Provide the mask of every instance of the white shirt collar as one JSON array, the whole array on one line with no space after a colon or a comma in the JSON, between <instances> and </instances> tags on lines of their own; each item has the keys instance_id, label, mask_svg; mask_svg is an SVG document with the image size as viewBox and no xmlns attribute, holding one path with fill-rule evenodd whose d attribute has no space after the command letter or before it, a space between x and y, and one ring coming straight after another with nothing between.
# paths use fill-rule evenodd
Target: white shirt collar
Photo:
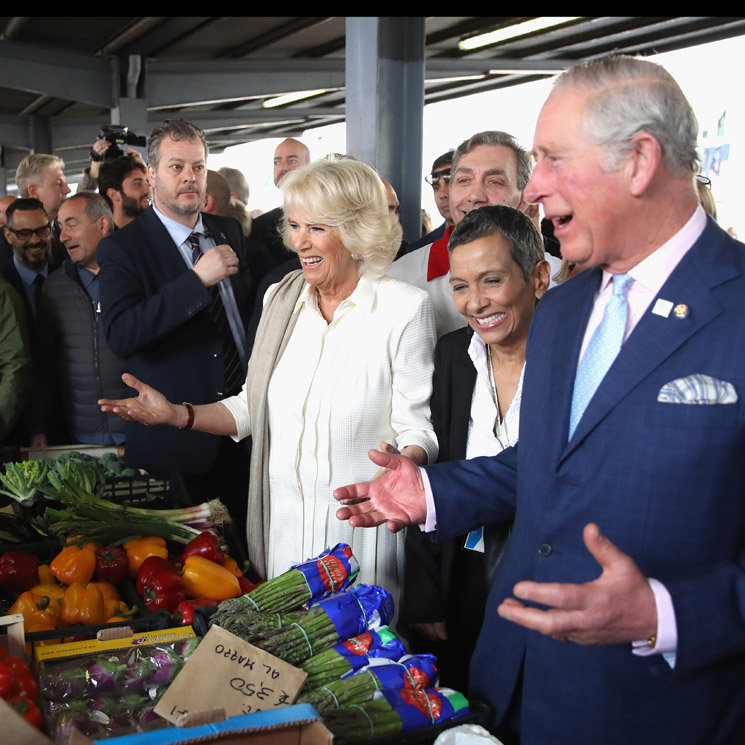
<instances>
[{"instance_id":1,"label":"white shirt collar","mask_svg":"<svg viewBox=\"0 0 745 745\"><path fill-rule=\"evenodd\" d=\"M377 284L380 280L371 280L365 276L361 276L356 287L349 297L343 300L339 305L336 312L352 307L359 307L364 310L370 309L375 297ZM318 302L318 294L312 286L306 283L296 302L296 309L301 306L314 311L320 314Z\"/></svg>"},{"instance_id":2,"label":"white shirt collar","mask_svg":"<svg viewBox=\"0 0 745 745\"><path fill-rule=\"evenodd\" d=\"M198 219L194 227L190 228L164 214L153 204L153 209L155 214L162 223L177 246L181 246L193 232L205 234L205 231L201 213L198 214Z\"/></svg>"},{"instance_id":3,"label":"white shirt collar","mask_svg":"<svg viewBox=\"0 0 745 745\"><path fill-rule=\"evenodd\" d=\"M656 296L682 258L694 244L703 232L706 226L707 220L706 214L702 207L698 205L691 217L681 229L665 243L627 272L635 280L634 285L643 285L652 296ZM613 275L604 270L600 290L601 292L612 280Z\"/></svg>"}]
</instances>

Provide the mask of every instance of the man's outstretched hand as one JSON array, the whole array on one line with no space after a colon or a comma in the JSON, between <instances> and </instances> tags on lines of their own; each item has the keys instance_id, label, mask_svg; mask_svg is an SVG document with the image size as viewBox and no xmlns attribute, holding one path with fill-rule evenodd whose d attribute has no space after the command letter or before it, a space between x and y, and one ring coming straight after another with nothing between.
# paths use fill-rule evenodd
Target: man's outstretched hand
<instances>
[{"instance_id":1,"label":"man's outstretched hand","mask_svg":"<svg viewBox=\"0 0 745 745\"><path fill-rule=\"evenodd\" d=\"M392 452L383 452L373 449L367 453L374 464L389 470L374 481L364 482L338 488L334 492L334 497L346 506L337 509L337 519L348 520L352 527L374 527L385 523L390 531L396 532L409 525L423 523L426 518L426 502L423 482L420 470L409 458Z\"/></svg>"},{"instance_id":2,"label":"man's outstretched hand","mask_svg":"<svg viewBox=\"0 0 745 745\"><path fill-rule=\"evenodd\" d=\"M586 584L520 582L513 587L516 598L506 598L498 608L499 614L506 619L559 640L587 644L610 644L630 642L649 638L657 633L657 615L654 594L648 581L631 558L622 552L607 538L600 533L597 525L591 523L585 526L583 535L586 546L603 570L599 578ZM521 600L548 606L544 609L526 606Z\"/></svg>"}]
</instances>

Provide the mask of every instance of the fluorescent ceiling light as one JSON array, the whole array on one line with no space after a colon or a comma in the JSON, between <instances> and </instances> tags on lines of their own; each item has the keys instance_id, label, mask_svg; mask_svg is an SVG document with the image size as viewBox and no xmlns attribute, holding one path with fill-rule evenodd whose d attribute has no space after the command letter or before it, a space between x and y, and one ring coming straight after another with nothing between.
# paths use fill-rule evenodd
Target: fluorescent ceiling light
<instances>
[{"instance_id":1,"label":"fluorescent ceiling light","mask_svg":"<svg viewBox=\"0 0 745 745\"><path fill-rule=\"evenodd\" d=\"M466 51L475 49L549 28L561 25L571 21L577 20L583 17L540 17L534 19L459 41L458 46L460 50Z\"/></svg>"},{"instance_id":2,"label":"fluorescent ceiling light","mask_svg":"<svg viewBox=\"0 0 745 745\"><path fill-rule=\"evenodd\" d=\"M486 74L474 74L476 75L454 76L440 76L433 78L425 78L425 84L433 85L445 83L464 82L475 80L481 80L485 78Z\"/></svg>"},{"instance_id":3,"label":"fluorescent ceiling light","mask_svg":"<svg viewBox=\"0 0 745 745\"><path fill-rule=\"evenodd\" d=\"M541 67L540 63L538 60L535 65L521 69L513 68L490 68L488 72L491 75L501 74L499 75L530 75L534 74L557 75L562 71L555 68Z\"/></svg>"},{"instance_id":4,"label":"fluorescent ceiling light","mask_svg":"<svg viewBox=\"0 0 745 745\"><path fill-rule=\"evenodd\" d=\"M292 103L332 91L325 89L319 89L317 90L311 90L292 92L268 99L261 105L265 108L271 108Z\"/></svg>"}]
</instances>

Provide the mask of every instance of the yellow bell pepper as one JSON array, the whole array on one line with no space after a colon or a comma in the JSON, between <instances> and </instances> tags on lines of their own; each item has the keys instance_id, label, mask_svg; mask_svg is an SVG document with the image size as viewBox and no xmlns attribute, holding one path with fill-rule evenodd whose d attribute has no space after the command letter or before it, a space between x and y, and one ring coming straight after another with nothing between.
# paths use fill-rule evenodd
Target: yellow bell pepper
<instances>
[{"instance_id":1,"label":"yellow bell pepper","mask_svg":"<svg viewBox=\"0 0 745 745\"><path fill-rule=\"evenodd\" d=\"M150 536L127 541L122 545L125 550L128 558L130 574L135 577L142 562L151 556L157 556L164 559L168 559L168 552L165 539L157 536Z\"/></svg>"},{"instance_id":2,"label":"yellow bell pepper","mask_svg":"<svg viewBox=\"0 0 745 745\"><path fill-rule=\"evenodd\" d=\"M184 592L188 598L209 598L220 601L242 595L237 577L224 567L201 556L188 556L184 564L182 577L184 584Z\"/></svg>"},{"instance_id":3,"label":"yellow bell pepper","mask_svg":"<svg viewBox=\"0 0 745 745\"><path fill-rule=\"evenodd\" d=\"M80 583L88 583L91 579L95 570L96 562L95 552L87 548L81 548L77 546L66 546L53 560L50 565L50 571L57 580L65 584Z\"/></svg>"},{"instance_id":4,"label":"yellow bell pepper","mask_svg":"<svg viewBox=\"0 0 745 745\"><path fill-rule=\"evenodd\" d=\"M44 631L56 628L59 606L56 602L51 601L50 596L36 594L29 590L21 594L8 611L9 615L20 613L24 618L24 628L26 632Z\"/></svg>"},{"instance_id":5,"label":"yellow bell pepper","mask_svg":"<svg viewBox=\"0 0 745 745\"><path fill-rule=\"evenodd\" d=\"M40 596L46 596L50 598L50 601L58 611L66 589L67 588L53 581L51 583L37 584L28 591Z\"/></svg>"},{"instance_id":6,"label":"yellow bell pepper","mask_svg":"<svg viewBox=\"0 0 745 745\"><path fill-rule=\"evenodd\" d=\"M102 593L96 583L87 583L75 582L68 587L63 598L60 613L60 622L69 625L79 624L90 625L102 624L105 620L104 607L104 601Z\"/></svg>"}]
</instances>

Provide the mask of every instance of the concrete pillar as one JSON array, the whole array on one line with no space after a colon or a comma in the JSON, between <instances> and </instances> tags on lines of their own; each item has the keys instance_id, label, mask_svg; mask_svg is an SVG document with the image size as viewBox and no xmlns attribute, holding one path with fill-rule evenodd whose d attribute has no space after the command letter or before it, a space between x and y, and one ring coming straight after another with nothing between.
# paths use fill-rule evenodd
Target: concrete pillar
<instances>
[{"instance_id":1,"label":"concrete pillar","mask_svg":"<svg viewBox=\"0 0 745 745\"><path fill-rule=\"evenodd\" d=\"M32 153L42 153L53 154L51 117L33 115L29 117L30 121L30 130Z\"/></svg>"},{"instance_id":2,"label":"concrete pillar","mask_svg":"<svg viewBox=\"0 0 745 745\"><path fill-rule=\"evenodd\" d=\"M346 17L346 124L347 152L374 166L382 177L390 181L396 190L401 204L401 223L407 240L415 240L421 235L421 187L424 91L424 18L378 17Z\"/></svg>"}]
</instances>

